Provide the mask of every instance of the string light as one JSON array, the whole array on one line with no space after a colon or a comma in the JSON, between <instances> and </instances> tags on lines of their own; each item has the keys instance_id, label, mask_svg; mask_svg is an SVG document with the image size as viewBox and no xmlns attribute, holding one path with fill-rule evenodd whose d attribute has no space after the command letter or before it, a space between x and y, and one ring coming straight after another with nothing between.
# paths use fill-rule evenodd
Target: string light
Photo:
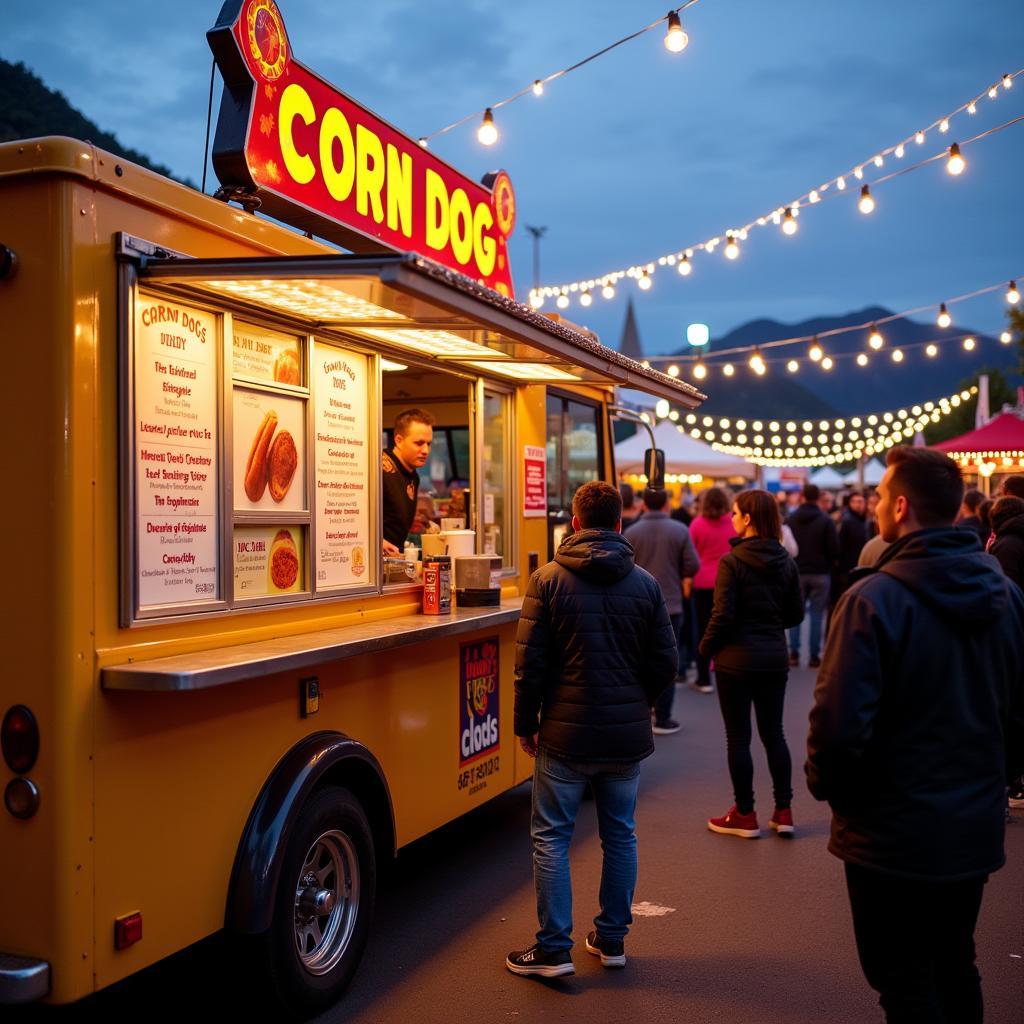
<instances>
[{"instance_id":1,"label":"string light","mask_svg":"<svg viewBox=\"0 0 1024 1024\"><path fill-rule=\"evenodd\" d=\"M798 225L794 217L794 212L791 207L786 209L782 225L782 229L784 233L791 236L796 233L798 229Z\"/></svg>"},{"instance_id":2,"label":"string light","mask_svg":"<svg viewBox=\"0 0 1024 1024\"><path fill-rule=\"evenodd\" d=\"M1006 344L1010 344L1012 341L1012 334L1008 331L1003 331L1000 336L1000 342L1005 345Z\"/></svg>"},{"instance_id":3,"label":"string light","mask_svg":"<svg viewBox=\"0 0 1024 1024\"><path fill-rule=\"evenodd\" d=\"M688 43L688 36L682 28L678 13L671 11L667 17L667 29L664 44L669 51L675 53L683 52Z\"/></svg>"},{"instance_id":4,"label":"string light","mask_svg":"<svg viewBox=\"0 0 1024 1024\"><path fill-rule=\"evenodd\" d=\"M1012 86L1013 80L1012 76L1008 72L1002 76L1002 84L1005 90L1009 90Z\"/></svg>"},{"instance_id":5,"label":"string light","mask_svg":"<svg viewBox=\"0 0 1024 1024\"><path fill-rule=\"evenodd\" d=\"M857 365L861 367L866 367L869 363L869 359L866 353L861 352L857 355L856 360Z\"/></svg>"},{"instance_id":6,"label":"string light","mask_svg":"<svg viewBox=\"0 0 1024 1024\"><path fill-rule=\"evenodd\" d=\"M478 141L485 146L492 146L498 139L498 131L494 122L493 112L491 108L486 108L484 113L482 122L478 129L477 134Z\"/></svg>"},{"instance_id":7,"label":"string light","mask_svg":"<svg viewBox=\"0 0 1024 1024\"><path fill-rule=\"evenodd\" d=\"M953 176L958 176L962 173L966 166L966 162L961 154L959 144L954 142L950 147L948 153L948 158L946 167L949 174Z\"/></svg>"},{"instance_id":8,"label":"string light","mask_svg":"<svg viewBox=\"0 0 1024 1024\"><path fill-rule=\"evenodd\" d=\"M823 370L827 371L831 370L834 364L833 360L830 356L825 356L821 361L821 366Z\"/></svg>"},{"instance_id":9,"label":"string light","mask_svg":"<svg viewBox=\"0 0 1024 1024\"><path fill-rule=\"evenodd\" d=\"M808 355L811 360L817 362L823 358L824 352L819 343L815 340L812 344L808 352Z\"/></svg>"},{"instance_id":10,"label":"string light","mask_svg":"<svg viewBox=\"0 0 1024 1024\"><path fill-rule=\"evenodd\" d=\"M904 358L904 352L900 349L894 349L891 354L892 362L898 363L902 362Z\"/></svg>"},{"instance_id":11,"label":"string light","mask_svg":"<svg viewBox=\"0 0 1024 1024\"><path fill-rule=\"evenodd\" d=\"M652 286L652 280L649 272L645 268L638 280L638 286L643 290L649 290Z\"/></svg>"},{"instance_id":12,"label":"string light","mask_svg":"<svg viewBox=\"0 0 1024 1024\"><path fill-rule=\"evenodd\" d=\"M580 304L585 307L589 307L592 303L593 299L591 294L588 289L581 294L580 299Z\"/></svg>"},{"instance_id":13,"label":"string light","mask_svg":"<svg viewBox=\"0 0 1024 1024\"><path fill-rule=\"evenodd\" d=\"M1005 297L1008 304L1015 305L1020 302L1020 294L1017 288L1015 280L1010 280Z\"/></svg>"},{"instance_id":14,"label":"string light","mask_svg":"<svg viewBox=\"0 0 1024 1024\"><path fill-rule=\"evenodd\" d=\"M946 133L949 131L950 125L948 118L944 118L939 125L939 131L942 133Z\"/></svg>"},{"instance_id":15,"label":"string light","mask_svg":"<svg viewBox=\"0 0 1024 1024\"><path fill-rule=\"evenodd\" d=\"M876 351L881 349L884 344L884 338L875 325L873 324L869 335L868 342L869 346Z\"/></svg>"},{"instance_id":16,"label":"string light","mask_svg":"<svg viewBox=\"0 0 1024 1024\"><path fill-rule=\"evenodd\" d=\"M967 351L973 351L976 346L976 340L972 337L969 336L963 339L963 348Z\"/></svg>"},{"instance_id":17,"label":"string light","mask_svg":"<svg viewBox=\"0 0 1024 1024\"><path fill-rule=\"evenodd\" d=\"M668 375L675 378L679 377L680 373L680 368L677 364L673 364L668 367L667 371Z\"/></svg>"},{"instance_id":18,"label":"string light","mask_svg":"<svg viewBox=\"0 0 1024 1024\"><path fill-rule=\"evenodd\" d=\"M569 307L569 298L567 294L563 293L558 296L556 303L558 307L563 309Z\"/></svg>"},{"instance_id":19,"label":"string light","mask_svg":"<svg viewBox=\"0 0 1024 1024\"><path fill-rule=\"evenodd\" d=\"M417 141L421 148L426 149L428 148L428 139L425 137L420 137Z\"/></svg>"},{"instance_id":20,"label":"string light","mask_svg":"<svg viewBox=\"0 0 1024 1024\"><path fill-rule=\"evenodd\" d=\"M707 368L703 362L697 362L693 368L693 377L698 380L704 380L707 375Z\"/></svg>"},{"instance_id":21,"label":"string light","mask_svg":"<svg viewBox=\"0 0 1024 1024\"><path fill-rule=\"evenodd\" d=\"M734 366L730 363L725 363L722 368L723 375L727 377L732 377L735 371Z\"/></svg>"},{"instance_id":22,"label":"string light","mask_svg":"<svg viewBox=\"0 0 1024 1024\"><path fill-rule=\"evenodd\" d=\"M533 94L538 97L542 96L544 91L544 87L543 83L539 78L533 82L532 88Z\"/></svg>"},{"instance_id":23,"label":"string light","mask_svg":"<svg viewBox=\"0 0 1024 1024\"><path fill-rule=\"evenodd\" d=\"M684 253L677 266L677 270L680 275L685 277L690 275L692 271L692 265L687 255Z\"/></svg>"},{"instance_id":24,"label":"string light","mask_svg":"<svg viewBox=\"0 0 1024 1024\"><path fill-rule=\"evenodd\" d=\"M937 325L941 328L948 328L952 322L952 318L948 312L946 304L944 302L940 304L939 312L937 318Z\"/></svg>"},{"instance_id":25,"label":"string light","mask_svg":"<svg viewBox=\"0 0 1024 1024\"><path fill-rule=\"evenodd\" d=\"M755 348L749 360L749 364L752 370L760 376L764 375L767 368L759 349Z\"/></svg>"},{"instance_id":26,"label":"string light","mask_svg":"<svg viewBox=\"0 0 1024 1024\"><path fill-rule=\"evenodd\" d=\"M802 204L813 205L815 193L819 202L845 191L851 174L863 181L865 164L873 165L876 156L897 155L913 139L923 145L927 132L966 110L975 97L928 126L888 147L873 154L871 158L811 189L805 195L774 207L770 211L754 218L743 227L729 229L735 240L742 242L753 228L766 226L769 222L781 227L787 210L791 210L795 221ZM724 232L716 236L657 258L659 266L682 261L685 252L689 265L696 251L711 253L718 245ZM962 160L966 146L1024 121L1021 116L957 144ZM886 175L875 181L874 186L894 176L918 170L947 154L937 154ZM876 205L875 197L871 193L871 186L864 183L861 188L859 206L863 213L872 213ZM617 279L626 276L635 276L644 263L631 268L605 273L598 280ZM541 292L545 297L557 295L563 285L542 287ZM1024 73L1023 68L1011 74L1013 79ZM580 287L584 282L578 281L573 283ZM684 277L687 272L680 269Z\"/></svg>"},{"instance_id":27,"label":"string light","mask_svg":"<svg viewBox=\"0 0 1024 1024\"><path fill-rule=\"evenodd\" d=\"M602 295L607 301L615 297L615 289L613 285L607 282L602 288Z\"/></svg>"},{"instance_id":28,"label":"string light","mask_svg":"<svg viewBox=\"0 0 1024 1024\"><path fill-rule=\"evenodd\" d=\"M793 373L798 372L799 368L799 364L797 360L792 359L787 362L787 368L788 372Z\"/></svg>"},{"instance_id":29,"label":"string light","mask_svg":"<svg viewBox=\"0 0 1024 1024\"><path fill-rule=\"evenodd\" d=\"M731 260L737 259L740 253L739 246L734 236L731 233L727 235L727 242L724 251L726 257Z\"/></svg>"}]
</instances>

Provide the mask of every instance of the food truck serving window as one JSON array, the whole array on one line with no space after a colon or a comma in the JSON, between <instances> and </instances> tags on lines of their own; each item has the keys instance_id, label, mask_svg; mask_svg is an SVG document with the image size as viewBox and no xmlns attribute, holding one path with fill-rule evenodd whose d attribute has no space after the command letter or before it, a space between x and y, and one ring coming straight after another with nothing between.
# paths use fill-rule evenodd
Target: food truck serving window
<instances>
[{"instance_id":1,"label":"food truck serving window","mask_svg":"<svg viewBox=\"0 0 1024 1024\"><path fill-rule=\"evenodd\" d=\"M355 347L283 330L161 293L136 291L130 344L126 338L126 399L131 425L127 454L130 586L125 602L126 620L298 601L376 589L379 548L377 521L378 406L376 357Z\"/></svg>"}]
</instances>

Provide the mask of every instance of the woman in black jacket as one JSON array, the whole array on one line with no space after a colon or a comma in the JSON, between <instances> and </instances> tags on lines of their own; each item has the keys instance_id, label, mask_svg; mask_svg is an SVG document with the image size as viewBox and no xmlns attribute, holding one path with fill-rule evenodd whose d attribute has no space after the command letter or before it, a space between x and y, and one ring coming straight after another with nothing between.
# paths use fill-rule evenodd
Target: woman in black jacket
<instances>
[{"instance_id":1,"label":"woman in black jacket","mask_svg":"<svg viewBox=\"0 0 1024 1024\"><path fill-rule=\"evenodd\" d=\"M719 699L726 730L729 769L736 802L726 815L708 820L709 830L753 839L760 835L754 804L750 712L753 703L760 737L765 748L773 783L775 807L769 826L782 836L793 834L791 760L783 731L783 705L789 665L785 630L802 622L803 609L797 565L781 545L781 522L775 501L766 490L748 490L736 495L732 521L738 535L732 542L733 550L720 561L715 587L713 612L700 645L701 654L714 658Z\"/></svg>"},{"instance_id":2,"label":"woman in black jacket","mask_svg":"<svg viewBox=\"0 0 1024 1024\"><path fill-rule=\"evenodd\" d=\"M991 527L995 535L989 551L999 561L1005 575L1024 590L1024 500L1014 496L1005 496L998 499L993 505L990 512Z\"/></svg>"}]
</instances>

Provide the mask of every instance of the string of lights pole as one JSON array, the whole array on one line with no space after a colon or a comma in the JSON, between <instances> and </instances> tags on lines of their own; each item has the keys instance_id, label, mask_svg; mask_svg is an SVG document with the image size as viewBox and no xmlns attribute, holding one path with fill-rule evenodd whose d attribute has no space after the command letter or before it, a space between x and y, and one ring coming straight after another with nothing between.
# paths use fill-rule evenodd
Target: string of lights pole
<instances>
[{"instance_id":1,"label":"string of lights pole","mask_svg":"<svg viewBox=\"0 0 1024 1024\"><path fill-rule=\"evenodd\" d=\"M722 451L760 465L809 466L844 464L880 453L898 444L909 442L930 423L938 423L978 392L975 386L935 400L892 411L829 419L807 418L774 419L720 416L680 411L662 399L655 408L655 420L673 422L679 431Z\"/></svg>"},{"instance_id":2,"label":"string of lights pole","mask_svg":"<svg viewBox=\"0 0 1024 1024\"><path fill-rule=\"evenodd\" d=\"M713 370L719 370L726 378L735 375L738 356L745 356L747 365L757 376L764 376L772 363L784 363L789 373L798 373L805 359L827 373L841 359L852 359L859 368L867 368L886 348L886 340L881 328L891 322L932 310L936 310L936 328L945 331L953 325L951 306L1004 289L1004 301L1013 308L1021 303L1021 295L1016 278L1024 275L1017 275L1005 283L989 285L940 302L916 307L860 324L829 329L814 335L804 335L723 349L710 356L699 354L652 355L643 360L643 365L666 364L665 371L669 376L678 378L685 369L694 380L704 381ZM902 364L908 352L921 349L929 360L938 357L943 346L958 342L966 352L974 351L979 343L974 334L960 333L889 347L888 356L891 363ZM867 350L860 352L829 352L825 343L829 338L866 331ZM764 352L796 345L808 345L803 359L787 355L776 358L766 358ZM998 338L1001 345L1009 345L1015 340L1011 331L1003 330Z\"/></svg>"},{"instance_id":3,"label":"string of lights pole","mask_svg":"<svg viewBox=\"0 0 1024 1024\"><path fill-rule=\"evenodd\" d=\"M601 57L653 30L664 24L666 28L664 43L666 49L673 53L681 53L687 46L690 38L682 26L680 16L687 9L696 5L700 0L687 0L662 17L564 68L538 78L510 95L492 103L482 111L477 110L429 134L419 137L418 143L426 149L430 140L448 133L477 118L481 119L477 131L478 141L487 147L498 141L499 135L493 112L530 94L540 98L552 82L580 69Z\"/></svg>"},{"instance_id":4,"label":"string of lights pole","mask_svg":"<svg viewBox=\"0 0 1024 1024\"><path fill-rule=\"evenodd\" d=\"M624 279L634 279L640 291L649 291L653 285L653 277L659 267L672 267L684 278L692 275L696 253L712 254L720 244L727 260L736 261L741 253L741 243L746 242L752 230L774 224L788 236L797 235L798 219L805 209L838 197L856 195L860 214L869 215L878 207L872 188L945 159L947 173L960 178L967 165L963 149L1024 121L1024 116L1016 117L959 142L954 141L939 152L866 182L864 172L882 168L890 155L901 161L915 145L923 145L929 134L937 128L940 134L948 135L953 119L964 112L974 115L983 97L995 98L1012 87L1014 81L1024 73L1023 68L1003 75L997 83L967 102L853 167L745 224L644 263L607 272L591 278L530 289L529 302L536 310L552 297L559 309L568 308L575 294L583 307L589 306L597 294L608 300L615 297L617 284ZM855 184L864 182L856 194Z\"/></svg>"}]
</instances>

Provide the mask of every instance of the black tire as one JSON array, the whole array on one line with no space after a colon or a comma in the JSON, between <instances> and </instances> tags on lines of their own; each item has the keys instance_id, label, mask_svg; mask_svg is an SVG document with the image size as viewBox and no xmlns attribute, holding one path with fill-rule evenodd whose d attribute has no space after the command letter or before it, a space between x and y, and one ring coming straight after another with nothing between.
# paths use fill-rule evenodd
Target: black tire
<instances>
[{"instance_id":1,"label":"black tire","mask_svg":"<svg viewBox=\"0 0 1024 1024\"><path fill-rule=\"evenodd\" d=\"M376 895L376 865L372 832L360 802L346 789L330 785L315 792L300 813L283 856L281 878L276 892L272 927L260 940L268 973L275 994L284 1008L299 1017L311 1016L335 1003L349 984L361 960L368 939ZM347 863L348 858L356 868L347 875L356 890L336 902L340 927L335 929L333 942L329 940L334 913L321 914L314 910L308 919L324 932L319 946L314 933L304 936L305 951L300 952L299 943L308 905L300 909L298 893L305 868L306 878L312 878L312 864L307 865L307 857L316 850L322 854L317 863L324 863L324 882L307 886L305 892L331 890L331 863ZM344 895L346 887L339 878L333 878L336 895ZM316 954L322 948L323 958Z\"/></svg>"}]
</instances>

